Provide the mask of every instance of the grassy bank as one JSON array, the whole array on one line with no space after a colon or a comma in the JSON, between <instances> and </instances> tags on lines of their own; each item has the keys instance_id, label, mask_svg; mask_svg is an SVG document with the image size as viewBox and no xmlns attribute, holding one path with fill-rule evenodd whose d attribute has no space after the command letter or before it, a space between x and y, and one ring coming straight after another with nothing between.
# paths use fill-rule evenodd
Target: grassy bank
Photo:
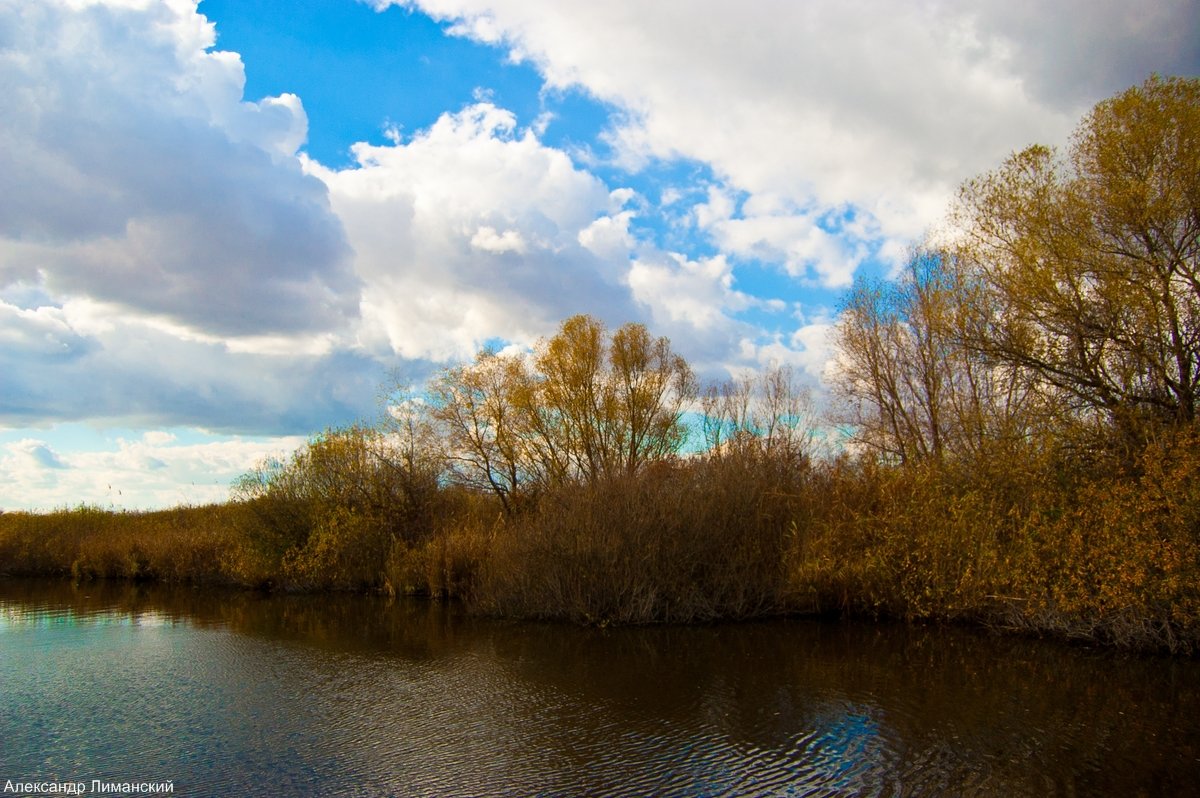
<instances>
[{"instance_id":1,"label":"grassy bank","mask_svg":"<svg viewBox=\"0 0 1200 798\"><path fill-rule=\"evenodd\" d=\"M633 475L566 485L540 494L515 513L505 513L496 496L429 483L420 492L377 483L370 502L361 491L325 496L268 491L252 500L158 512L116 513L87 507L44 514L0 514L0 574L226 584L287 590L369 590L457 597L484 614L595 623L691 622L808 612L864 614L908 619L965 621L1127 647L1193 653L1200 648L1200 436L1191 428L1154 440L1132 459L1082 458L1078 451L995 451L972 462L894 466L843 460L812 463L751 451L662 462Z\"/></svg>"}]
</instances>

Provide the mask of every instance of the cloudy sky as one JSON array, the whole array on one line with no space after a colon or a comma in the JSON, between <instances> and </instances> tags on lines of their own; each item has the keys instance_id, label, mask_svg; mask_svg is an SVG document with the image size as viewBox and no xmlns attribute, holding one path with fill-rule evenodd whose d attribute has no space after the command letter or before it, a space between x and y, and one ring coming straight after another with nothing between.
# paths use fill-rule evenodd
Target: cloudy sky
<instances>
[{"instance_id":1,"label":"cloudy sky","mask_svg":"<svg viewBox=\"0 0 1200 798\"><path fill-rule=\"evenodd\" d=\"M879 0L370 0L0 0L0 509L51 508L80 504L135 508L224 500L231 479L267 453L286 451L314 432L376 414L376 389L393 370L413 382L487 344L528 345L573 313L588 312L615 326L632 319L668 336L703 376L718 377L773 363L790 363L816 387L828 356L827 333L844 290L858 274L883 275L941 215L957 184L1030 143L1062 144L1087 108L1151 74L1200 75L1200 7L1191 0L981 0L977 3Z\"/></svg>"}]
</instances>

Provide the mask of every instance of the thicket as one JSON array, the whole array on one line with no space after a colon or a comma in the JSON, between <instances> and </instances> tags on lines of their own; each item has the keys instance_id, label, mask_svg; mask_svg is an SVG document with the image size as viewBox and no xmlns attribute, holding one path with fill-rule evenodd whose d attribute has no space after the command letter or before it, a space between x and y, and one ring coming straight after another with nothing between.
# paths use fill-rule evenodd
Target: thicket
<instances>
[{"instance_id":1,"label":"thicket","mask_svg":"<svg viewBox=\"0 0 1200 798\"><path fill-rule=\"evenodd\" d=\"M982 614L1008 623L1067 634L1177 648L1195 646L1200 530L1196 489L1197 406L1200 388L1200 80L1154 78L1096 106L1078 126L1067 153L1032 146L963 186L946 231L913 254L897 281L855 284L836 325L840 371L835 378L862 461L876 468L849 536L866 536L877 525L883 562L862 561L848 572L892 569L893 579L863 579L855 594L899 614ZM882 522L860 517L878 489Z\"/></svg>"},{"instance_id":2,"label":"thicket","mask_svg":"<svg viewBox=\"0 0 1200 798\"><path fill-rule=\"evenodd\" d=\"M588 316L576 316L528 353L482 352L473 362L448 368L421 391L392 390L382 423L325 431L289 458L265 461L238 481L228 505L119 515L86 508L47 515L0 514L0 572L228 583L291 590L375 590L459 597L483 613L598 623L680 622L800 612L853 612L913 619L963 620L1121 645L1192 652L1200 645L1200 92L1200 81L1154 78L1095 108L1081 123L1067 155L1033 147L964 186L946 232L914 252L896 280L857 283L847 297L836 328L838 417L819 421L790 371L774 369L703 389L669 342L632 323L611 332ZM833 451L819 451L817 428L850 430L852 439Z\"/></svg>"}]
</instances>

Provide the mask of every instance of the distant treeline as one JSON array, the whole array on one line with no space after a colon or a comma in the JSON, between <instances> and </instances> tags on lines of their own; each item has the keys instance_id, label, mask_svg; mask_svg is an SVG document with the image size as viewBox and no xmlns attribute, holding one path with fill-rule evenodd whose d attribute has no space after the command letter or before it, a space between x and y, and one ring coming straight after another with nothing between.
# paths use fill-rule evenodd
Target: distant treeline
<instances>
[{"instance_id":1,"label":"distant treeline","mask_svg":"<svg viewBox=\"0 0 1200 798\"><path fill-rule=\"evenodd\" d=\"M1081 123L1066 154L1034 146L963 186L946 227L915 251L896 280L855 283L836 328L836 416L818 419L786 367L703 388L669 342L632 323L611 331L588 316L573 317L529 354L481 353L473 362L447 369L417 393L394 392L382 422L322 432L288 459L266 461L240 479L228 504L146 513L110 513L88 507L48 514L0 514L0 573L225 583L290 590L372 590L459 597L483 613L597 623L686 622L814 611L968 621L1134 647L1195 653L1200 641L1200 80L1155 78L1097 106ZM845 445L823 446L821 429L849 430ZM687 451L695 417L704 443Z\"/></svg>"}]
</instances>

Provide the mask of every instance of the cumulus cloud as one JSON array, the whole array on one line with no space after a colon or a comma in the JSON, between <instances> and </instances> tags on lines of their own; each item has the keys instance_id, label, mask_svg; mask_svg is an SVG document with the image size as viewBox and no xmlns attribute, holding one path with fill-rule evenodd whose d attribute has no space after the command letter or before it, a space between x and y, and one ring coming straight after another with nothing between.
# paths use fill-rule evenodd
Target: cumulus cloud
<instances>
[{"instance_id":1,"label":"cumulus cloud","mask_svg":"<svg viewBox=\"0 0 1200 798\"><path fill-rule=\"evenodd\" d=\"M736 317L741 311L757 308L776 310L772 301L751 296L735 289L732 265L724 255L693 259L677 253L661 252L644 247L631 265L628 280L635 297L649 312L652 329L671 338L675 349L689 359L695 369L706 378L721 378L733 369L759 363L753 350L755 341L763 336L763 331Z\"/></svg>"},{"instance_id":2,"label":"cumulus cloud","mask_svg":"<svg viewBox=\"0 0 1200 798\"><path fill-rule=\"evenodd\" d=\"M865 240L869 234L853 228L852 219L829 212L818 218L814 213L794 208L777 198L760 195L750 198L740 209L728 193L715 186L709 188L707 201L694 205L692 215L700 229L704 230L722 251L743 258L778 264L792 277L827 288L845 288L851 284L855 271L869 253Z\"/></svg>"},{"instance_id":3,"label":"cumulus cloud","mask_svg":"<svg viewBox=\"0 0 1200 798\"><path fill-rule=\"evenodd\" d=\"M1060 142L1085 107L1156 70L1194 74L1200 66L1196 4L1178 0L1136 4L1079 0L1050 5L1024 0L961 4L946 2L896 3L885 0L827 0L801 3L587 2L534 3L527 0L373 0L377 8L395 4L418 8L448 23L452 33L507 48L514 59L534 62L552 87L580 87L623 110L609 134L619 162L634 170L653 159L691 158L706 164L735 191L783 198L791 210L765 215L750 210L720 239L735 246L751 237L794 272L804 264L829 285L841 285L859 253L830 248L813 221L852 205L863 228L839 231L843 239L888 255L937 220L955 185L1028 142Z\"/></svg>"},{"instance_id":4,"label":"cumulus cloud","mask_svg":"<svg viewBox=\"0 0 1200 798\"><path fill-rule=\"evenodd\" d=\"M307 433L332 424L346 423L375 413L374 394L386 371L379 361L356 352L336 349L306 353L293 350L277 354L233 351L221 340L190 337L146 319L124 316L96 300L74 299L57 306L22 308L0 299L0 370L4 376L0 426L12 427L78 420L127 425L190 425L223 432L269 434Z\"/></svg>"},{"instance_id":5,"label":"cumulus cloud","mask_svg":"<svg viewBox=\"0 0 1200 798\"><path fill-rule=\"evenodd\" d=\"M615 199L598 178L577 168L564 152L543 145L532 130L518 130L513 113L485 101L443 116L429 128L384 146L355 145L356 166L338 172L310 162L309 169L329 186L333 207L343 220L363 283L361 342L370 351L437 360L468 357L491 338L526 343L552 331L561 319L582 311L621 322L640 315L626 282L630 252L619 245L620 234L604 235L597 225L610 218Z\"/></svg>"},{"instance_id":6,"label":"cumulus cloud","mask_svg":"<svg viewBox=\"0 0 1200 798\"><path fill-rule=\"evenodd\" d=\"M231 336L341 328L357 311L358 289L341 225L331 211L325 186L302 170L295 153L306 136L307 122L299 99L288 94L251 103L243 100L244 72L237 54L213 51L214 30L192 2L42 1L0 0L0 88L6 101L0 106L0 287L19 281L41 281L55 294L95 297L129 311L166 318L196 330Z\"/></svg>"}]
</instances>

